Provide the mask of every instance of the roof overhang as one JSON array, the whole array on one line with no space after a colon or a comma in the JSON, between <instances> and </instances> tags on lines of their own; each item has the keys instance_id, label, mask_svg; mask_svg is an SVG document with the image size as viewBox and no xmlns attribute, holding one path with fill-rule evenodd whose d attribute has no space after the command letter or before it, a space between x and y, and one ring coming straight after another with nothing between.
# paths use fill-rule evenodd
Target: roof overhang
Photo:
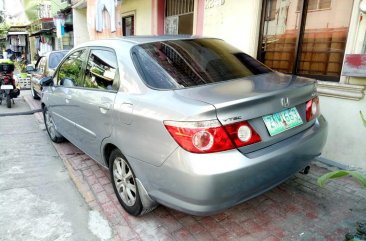
<instances>
[{"instance_id":1,"label":"roof overhang","mask_svg":"<svg viewBox=\"0 0 366 241\"><path fill-rule=\"evenodd\" d=\"M81 0L77 2L71 7L74 9L83 9L87 7L87 1L85 0Z\"/></svg>"},{"instance_id":2,"label":"roof overhang","mask_svg":"<svg viewBox=\"0 0 366 241\"><path fill-rule=\"evenodd\" d=\"M17 32L8 32L7 35L27 35L30 33L26 31L19 31Z\"/></svg>"},{"instance_id":3,"label":"roof overhang","mask_svg":"<svg viewBox=\"0 0 366 241\"><path fill-rule=\"evenodd\" d=\"M47 33L50 34L48 33L53 33L54 28L50 28L52 29L44 29L31 33L30 36L35 36Z\"/></svg>"}]
</instances>

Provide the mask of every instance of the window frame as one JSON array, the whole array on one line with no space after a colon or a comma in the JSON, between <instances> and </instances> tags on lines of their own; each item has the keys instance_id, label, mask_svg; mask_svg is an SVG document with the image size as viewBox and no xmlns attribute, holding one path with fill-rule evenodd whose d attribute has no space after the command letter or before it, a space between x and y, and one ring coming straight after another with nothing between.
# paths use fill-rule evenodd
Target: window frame
<instances>
[{"instance_id":1,"label":"window frame","mask_svg":"<svg viewBox=\"0 0 366 241\"><path fill-rule=\"evenodd\" d=\"M308 9L308 12L321 11L326 10L330 10L332 6L332 0L330 0L330 6L328 7L322 8L318 7L320 6L320 2L324 0L315 0L316 2L316 8L312 9ZM297 5L296 11L299 12L300 12L302 7L300 3L303 0L298 0ZM309 0L309 4L310 2L310 0Z\"/></svg>"},{"instance_id":2,"label":"window frame","mask_svg":"<svg viewBox=\"0 0 366 241\"><path fill-rule=\"evenodd\" d=\"M77 52L81 51L85 51L88 57L89 52L88 48L82 47L84 48L79 48L67 54L59 64L54 74L53 79L53 81L57 87L58 86L65 88L83 88L83 86L64 86L59 84L60 80L59 82L58 76L61 68L63 64L67 61L70 56ZM81 76L80 77L83 81L84 79L85 71L86 61L83 61L82 59L82 63L80 73Z\"/></svg>"},{"instance_id":3,"label":"window frame","mask_svg":"<svg viewBox=\"0 0 366 241\"><path fill-rule=\"evenodd\" d=\"M116 71L112 86L113 88L112 90L96 88L92 88L83 86L80 86L84 89L92 90L97 91L112 92L117 93L120 87L119 65L118 58L116 52L113 48L104 47L100 46L89 46L87 52L87 57L84 66L83 71L83 75L82 80L83 78L83 84L85 84L85 80L87 67L89 59L93 50L101 50L108 51L114 54L116 62Z\"/></svg>"},{"instance_id":4,"label":"window frame","mask_svg":"<svg viewBox=\"0 0 366 241\"><path fill-rule=\"evenodd\" d=\"M271 7L269 8L267 12L266 21L272 21L276 19L277 13L277 0L270 0ZM274 3L276 4L273 4Z\"/></svg>"}]
</instances>

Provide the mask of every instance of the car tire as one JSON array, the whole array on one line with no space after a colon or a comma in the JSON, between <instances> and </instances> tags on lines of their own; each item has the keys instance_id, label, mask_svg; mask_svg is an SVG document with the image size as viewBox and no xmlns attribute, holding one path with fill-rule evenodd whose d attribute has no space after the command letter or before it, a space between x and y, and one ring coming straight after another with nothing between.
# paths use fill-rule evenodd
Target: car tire
<instances>
[{"instance_id":1,"label":"car tire","mask_svg":"<svg viewBox=\"0 0 366 241\"><path fill-rule=\"evenodd\" d=\"M9 93L6 98L6 102L7 108L11 108L11 100L10 93Z\"/></svg>"},{"instance_id":2,"label":"car tire","mask_svg":"<svg viewBox=\"0 0 366 241\"><path fill-rule=\"evenodd\" d=\"M52 141L56 143L60 143L64 141L65 141L65 139L56 129L53 119L51 115L46 107L44 107L43 112L45 126L48 134Z\"/></svg>"},{"instance_id":3,"label":"car tire","mask_svg":"<svg viewBox=\"0 0 366 241\"><path fill-rule=\"evenodd\" d=\"M127 213L134 216L138 216L142 213L143 207L138 190L138 186L135 179L135 175L127 160L119 150L115 148L112 152L109 158L109 169L112 181L113 188L118 199L120 203Z\"/></svg>"},{"instance_id":4,"label":"car tire","mask_svg":"<svg viewBox=\"0 0 366 241\"><path fill-rule=\"evenodd\" d=\"M31 92L33 99L38 99L36 100L40 99L40 98L34 90L32 83L31 86Z\"/></svg>"}]
</instances>

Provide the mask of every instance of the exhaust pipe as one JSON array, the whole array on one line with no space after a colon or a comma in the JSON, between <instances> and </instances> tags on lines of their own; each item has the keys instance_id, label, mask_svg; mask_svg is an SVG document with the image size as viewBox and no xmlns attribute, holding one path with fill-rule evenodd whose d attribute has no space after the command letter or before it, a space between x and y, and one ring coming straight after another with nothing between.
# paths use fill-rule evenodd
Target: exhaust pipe
<instances>
[{"instance_id":1,"label":"exhaust pipe","mask_svg":"<svg viewBox=\"0 0 366 241\"><path fill-rule=\"evenodd\" d=\"M299 172L300 174L307 175L309 173L310 167L311 166L306 166L304 169Z\"/></svg>"}]
</instances>

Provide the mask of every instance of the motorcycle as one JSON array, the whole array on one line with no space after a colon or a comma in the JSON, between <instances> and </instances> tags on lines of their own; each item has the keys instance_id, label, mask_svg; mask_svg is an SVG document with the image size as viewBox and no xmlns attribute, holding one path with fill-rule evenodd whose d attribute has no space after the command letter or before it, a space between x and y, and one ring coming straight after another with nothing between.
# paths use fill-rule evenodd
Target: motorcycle
<instances>
[{"instance_id":1,"label":"motorcycle","mask_svg":"<svg viewBox=\"0 0 366 241\"><path fill-rule=\"evenodd\" d=\"M11 103L12 101L14 105L14 101L13 98L15 98L19 96L20 92L20 88L16 86L15 79L13 78L14 64L12 61L8 60L0 60L0 103L1 105L3 100L6 100L6 104L8 108L11 108Z\"/></svg>"}]
</instances>

